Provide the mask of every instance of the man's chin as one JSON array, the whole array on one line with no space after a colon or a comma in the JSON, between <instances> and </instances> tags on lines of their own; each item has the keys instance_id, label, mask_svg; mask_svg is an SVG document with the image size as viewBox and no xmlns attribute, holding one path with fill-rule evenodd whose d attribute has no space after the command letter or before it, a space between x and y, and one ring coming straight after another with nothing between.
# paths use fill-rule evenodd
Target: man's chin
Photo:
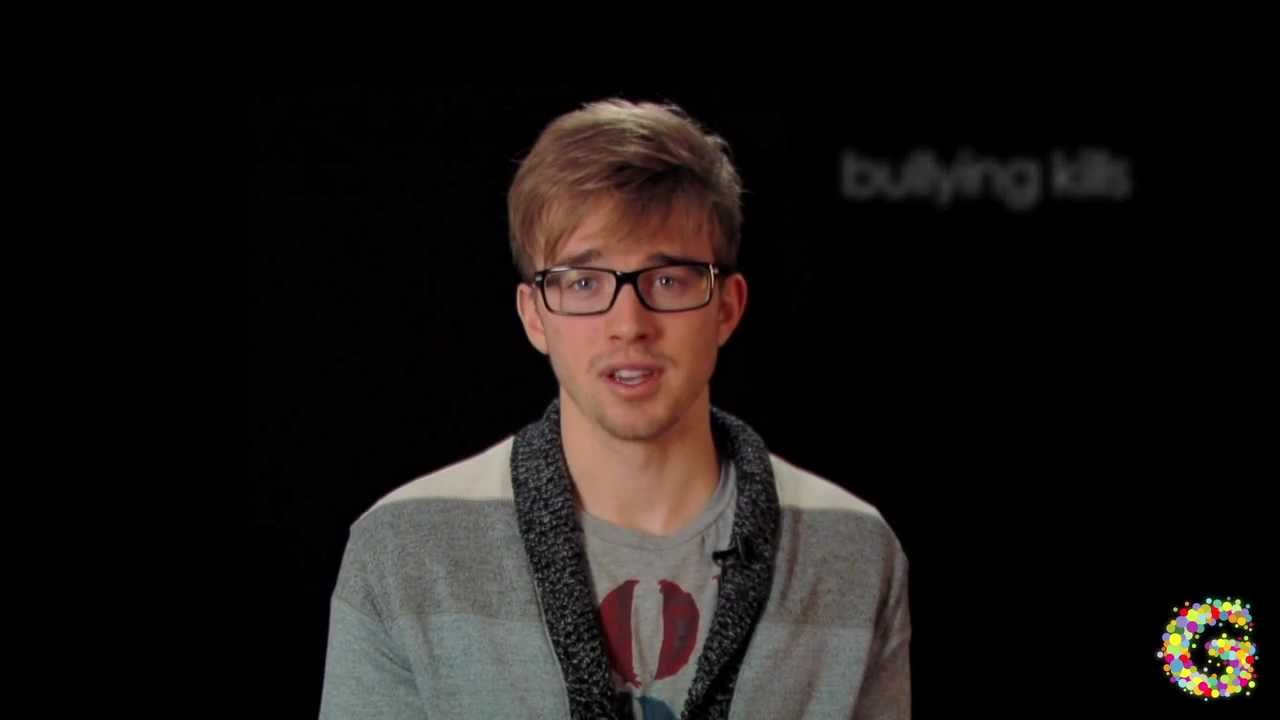
<instances>
[{"instance_id":1,"label":"man's chin","mask_svg":"<svg viewBox=\"0 0 1280 720\"><path fill-rule=\"evenodd\" d=\"M671 431L677 425L677 419L669 417L666 413L637 412L633 413L617 413L607 411L600 425L608 434L620 440L631 442L645 442L659 439Z\"/></svg>"}]
</instances>

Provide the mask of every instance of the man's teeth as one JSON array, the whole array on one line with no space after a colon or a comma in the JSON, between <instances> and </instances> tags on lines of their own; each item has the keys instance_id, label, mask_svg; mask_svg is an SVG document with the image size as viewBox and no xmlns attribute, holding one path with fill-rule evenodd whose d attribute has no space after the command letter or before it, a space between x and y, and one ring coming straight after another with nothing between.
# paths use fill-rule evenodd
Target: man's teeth
<instances>
[{"instance_id":1,"label":"man's teeth","mask_svg":"<svg viewBox=\"0 0 1280 720\"><path fill-rule=\"evenodd\" d=\"M622 381L636 381L648 377L654 373L650 370L619 370L614 373L615 379Z\"/></svg>"}]
</instances>

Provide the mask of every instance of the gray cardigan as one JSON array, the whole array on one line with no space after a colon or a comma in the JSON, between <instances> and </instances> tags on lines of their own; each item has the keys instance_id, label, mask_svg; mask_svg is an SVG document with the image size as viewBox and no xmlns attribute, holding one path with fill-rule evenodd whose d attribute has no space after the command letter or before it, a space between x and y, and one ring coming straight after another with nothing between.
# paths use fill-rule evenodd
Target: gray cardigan
<instances>
[{"instance_id":1,"label":"gray cardigan","mask_svg":"<svg viewBox=\"0 0 1280 720\"><path fill-rule=\"evenodd\" d=\"M614 690L570 480L560 442L559 402L553 401L542 418L482 453L418 479L384 497L353 524L332 601L321 718L500 717L607 718L628 716L630 696ZM758 434L738 418L713 407L712 430L719 451L736 465L738 492L729 553L723 553L719 595L682 718L907 718L910 713L910 618L907 590L907 560L895 535L875 508L835 485L769 453Z\"/></svg>"}]
</instances>

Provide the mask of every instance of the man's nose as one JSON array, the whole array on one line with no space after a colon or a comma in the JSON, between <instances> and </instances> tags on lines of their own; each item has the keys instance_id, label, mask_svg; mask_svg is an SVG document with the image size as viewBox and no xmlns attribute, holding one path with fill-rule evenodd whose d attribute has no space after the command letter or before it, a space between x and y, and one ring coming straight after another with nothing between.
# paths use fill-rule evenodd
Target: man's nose
<instances>
[{"instance_id":1,"label":"man's nose","mask_svg":"<svg viewBox=\"0 0 1280 720\"><path fill-rule=\"evenodd\" d=\"M656 333L656 313L643 306L638 296L635 285L629 283L620 290L613 306L607 314L610 336L623 340L648 339Z\"/></svg>"}]
</instances>

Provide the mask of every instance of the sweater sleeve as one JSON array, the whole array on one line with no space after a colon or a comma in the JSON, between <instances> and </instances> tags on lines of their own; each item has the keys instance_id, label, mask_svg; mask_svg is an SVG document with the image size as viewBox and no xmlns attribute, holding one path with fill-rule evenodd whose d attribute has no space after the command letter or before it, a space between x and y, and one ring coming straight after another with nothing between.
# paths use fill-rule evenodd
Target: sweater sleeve
<instances>
[{"instance_id":1,"label":"sweater sleeve","mask_svg":"<svg viewBox=\"0 0 1280 720\"><path fill-rule=\"evenodd\" d=\"M383 565L388 555L381 536L367 524L356 523L344 553L337 583L331 599L329 628L320 711L321 720L344 720L356 718L422 718L427 715L410 661L401 644L387 626L387 619L393 615L386 602L380 602L378 589L385 586Z\"/></svg>"},{"instance_id":2,"label":"sweater sleeve","mask_svg":"<svg viewBox=\"0 0 1280 720\"><path fill-rule=\"evenodd\" d=\"M413 672L381 623L365 615L340 598L334 597L331 603L331 614L320 713L321 720L333 720L355 718L423 718L426 714L417 691Z\"/></svg>"},{"instance_id":3,"label":"sweater sleeve","mask_svg":"<svg viewBox=\"0 0 1280 720\"><path fill-rule=\"evenodd\" d=\"M873 655L868 661L867 674L862 685L853 716L856 720L907 720L911 714L910 654L911 624L907 578L908 565L906 556L895 538L887 597L877 623Z\"/></svg>"}]
</instances>

